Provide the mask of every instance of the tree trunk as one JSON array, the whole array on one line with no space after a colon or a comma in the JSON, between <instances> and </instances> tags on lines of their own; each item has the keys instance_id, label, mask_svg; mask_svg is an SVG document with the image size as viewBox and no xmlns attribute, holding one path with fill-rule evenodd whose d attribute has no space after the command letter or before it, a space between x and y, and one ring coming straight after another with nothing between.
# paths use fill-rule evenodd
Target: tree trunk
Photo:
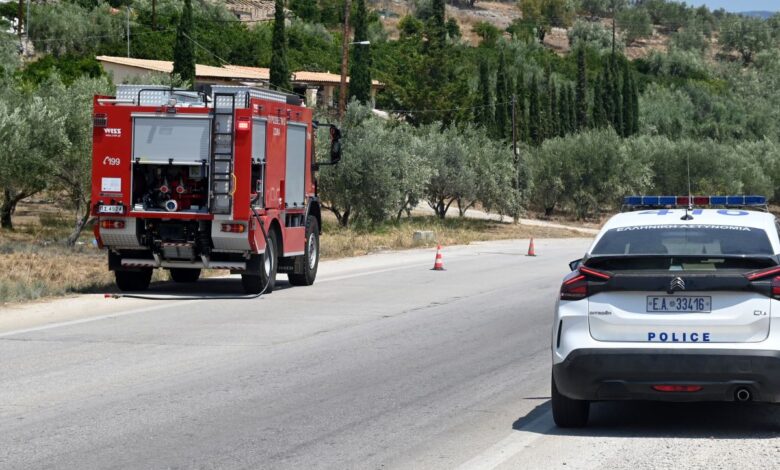
<instances>
[{"instance_id":1,"label":"tree trunk","mask_svg":"<svg viewBox=\"0 0 780 470\"><path fill-rule=\"evenodd\" d=\"M351 213L351 208L347 208L343 213L340 219L339 220L339 224L344 228L348 227Z\"/></svg>"},{"instance_id":2,"label":"tree trunk","mask_svg":"<svg viewBox=\"0 0 780 470\"><path fill-rule=\"evenodd\" d=\"M553 215L554 210L554 206L552 207L545 207L544 212L545 210L545 216L549 217Z\"/></svg>"},{"instance_id":3,"label":"tree trunk","mask_svg":"<svg viewBox=\"0 0 780 470\"><path fill-rule=\"evenodd\" d=\"M14 195L9 189L5 189L2 205L0 205L0 227L10 230L13 230L12 216L15 211L18 202L32 195L31 193L22 192Z\"/></svg>"},{"instance_id":4,"label":"tree trunk","mask_svg":"<svg viewBox=\"0 0 780 470\"><path fill-rule=\"evenodd\" d=\"M75 245L80 235L84 228L87 224L90 218L90 211L86 210L82 217L77 220L73 231L67 239L67 246L72 247Z\"/></svg>"},{"instance_id":5,"label":"tree trunk","mask_svg":"<svg viewBox=\"0 0 780 470\"><path fill-rule=\"evenodd\" d=\"M399 223L402 216L406 208L405 204L397 213L395 220L396 223Z\"/></svg>"}]
</instances>

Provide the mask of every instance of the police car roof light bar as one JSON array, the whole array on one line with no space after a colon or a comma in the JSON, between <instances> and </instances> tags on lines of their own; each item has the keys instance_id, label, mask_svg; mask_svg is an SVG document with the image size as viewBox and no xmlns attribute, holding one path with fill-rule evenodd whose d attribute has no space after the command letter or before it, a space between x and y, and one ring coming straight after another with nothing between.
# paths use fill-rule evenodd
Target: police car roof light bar
<instances>
[{"instance_id":1,"label":"police car roof light bar","mask_svg":"<svg viewBox=\"0 0 780 470\"><path fill-rule=\"evenodd\" d=\"M681 208L722 206L729 207L744 207L768 209L766 196L750 195L732 195L730 196L628 196L624 198L623 205L623 210L635 210L641 208Z\"/></svg>"}]
</instances>

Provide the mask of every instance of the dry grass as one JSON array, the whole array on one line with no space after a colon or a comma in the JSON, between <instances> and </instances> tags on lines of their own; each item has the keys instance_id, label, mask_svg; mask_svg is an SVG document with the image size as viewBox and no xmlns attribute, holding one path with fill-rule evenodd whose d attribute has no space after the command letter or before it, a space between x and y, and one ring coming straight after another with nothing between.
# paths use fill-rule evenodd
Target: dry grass
<instances>
[{"instance_id":1,"label":"dry grass","mask_svg":"<svg viewBox=\"0 0 780 470\"><path fill-rule=\"evenodd\" d=\"M404 219L398 224L388 223L372 228L340 228L331 220L325 219L321 243L323 259L356 256L384 250L396 250L441 245L467 244L477 241L530 238L556 238L579 237L584 235L573 231L551 228L520 225L485 220L450 218L443 221L432 217L414 217L410 219ZM435 240L426 242L414 242L413 237L414 231L433 231Z\"/></svg>"},{"instance_id":2,"label":"dry grass","mask_svg":"<svg viewBox=\"0 0 780 470\"><path fill-rule=\"evenodd\" d=\"M22 205L18 208L15 219L16 229L12 231L0 231L0 305L78 293L103 292L115 292L113 273L108 271L106 253L94 246L91 229L85 230L76 247L68 248L62 242L69 234L73 219L71 214L55 209L43 200ZM542 238L582 236L567 230L527 226L491 221L453 218L442 221L429 216L404 219L398 224L388 223L375 227L339 228L331 214L326 214L324 222L324 232L321 239L322 257L328 259L364 255L372 252L434 246L439 242L443 245L466 244L476 241L535 237ZM417 243L412 239L415 231L432 231L435 236L433 241ZM167 270L156 270L154 281L165 281L169 278ZM204 271L204 275L211 276L225 275L228 271Z\"/></svg>"},{"instance_id":3,"label":"dry grass","mask_svg":"<svg viewBox=\"0 0 780 470\"><path fill-rule=\"evenodd\" d=\"M30 300L76 292L96 292L110 286L114 278L107 269L106 254L92 247L81 246L71 249L58 245L42 246L38 244L25 242L11 242L3 241L0 245L0 296L0 303Z\"/></svg>"}]
</instances>

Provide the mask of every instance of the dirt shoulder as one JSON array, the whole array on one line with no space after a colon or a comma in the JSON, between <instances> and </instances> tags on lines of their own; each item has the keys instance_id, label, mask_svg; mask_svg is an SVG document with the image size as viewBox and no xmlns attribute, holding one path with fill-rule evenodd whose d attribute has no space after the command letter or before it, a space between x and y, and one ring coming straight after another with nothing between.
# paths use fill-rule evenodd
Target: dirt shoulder
<instances>
[{"instance_id":1,"label":"dirt shoulder","mask_svg":"<svg viewBox=\"0 0 780 470\"><path fill-rule=\"evenodd\" d=\"M71 221L68 217L49 213L39 217L27 216L26 208L22 208L23 217L19 217L15 231L0 231L0 305L4 306L73 294L116 292L113 275L107 268L106 253L95 246L91 231L85 231L76 247L68 248L60 242L67 236ZM496 219L493 215L470 211L468 218L451 217L441 220L426 214L405 218L396 223L386 223L379 226L341 228L330 214L325 215L321 245L322 259L332 259L359 256L380 251L468 244L479 241L538 238L564 238L592 236L591 230L561 224L523 219L519 224ZM167 270L156 270L154 282L169 281ZM226 275L227 271L206 271L203 275L214 276ZM422 232L422 239L414 237L416 232Z\"/></svg>"}]
</instances>

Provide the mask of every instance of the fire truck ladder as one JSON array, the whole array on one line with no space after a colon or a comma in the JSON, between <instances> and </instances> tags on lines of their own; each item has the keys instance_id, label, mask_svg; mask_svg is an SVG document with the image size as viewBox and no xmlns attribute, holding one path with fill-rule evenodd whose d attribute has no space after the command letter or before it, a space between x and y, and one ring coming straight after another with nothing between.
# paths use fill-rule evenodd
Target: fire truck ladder
<instances>
[{"instance_id":1,"label":"fire truck ladder","mask_svg":"<svg viewBox=\"0 0 780 470\"><path fill-rule=\"evenodd\" d=\"M212 124L211 161L211 213L216 214L232 214L232 198L234 190L233 172L234 150L234 133L235 95L230 93L215 93Z\"/></svg>"}]
</instances>

